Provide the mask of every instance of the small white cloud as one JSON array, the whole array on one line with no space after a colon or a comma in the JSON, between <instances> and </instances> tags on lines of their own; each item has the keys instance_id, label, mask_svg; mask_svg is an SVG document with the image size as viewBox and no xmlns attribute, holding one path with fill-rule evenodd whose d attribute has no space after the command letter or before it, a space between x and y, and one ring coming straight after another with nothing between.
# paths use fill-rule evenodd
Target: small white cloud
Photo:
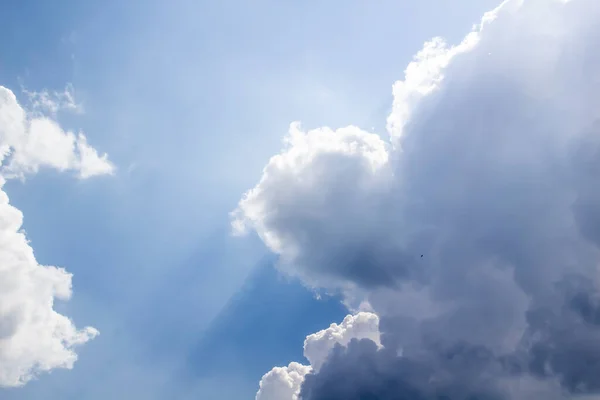
<instances>
[{"instance_id":1,"label":"small white cloud","mask_svg":"<svg viewBox=\"0 0 600 400\"><path fill-rule=\"evenodd\" d=\"M276 367L264 375L260 382L256 400L299 400L300 389L305 376L312 371L318 371L336 344L346 346L353 339L369 339L380 345L380 340L378 326L379 320L376 314L365 312L361 312L354 315L347 315L340 325L334 323L328 328L307 336L304 343L304 355L309 362L308 366L293 362L286 367Z\"/></svg>"},{"instance_id":2,"label":"small white cloud","mask_svg":"<svg viewBox=\"0 0 600 400\"><path fill-rule=\"evenodd\" d=\"M276 367L263 376L259 384L259 390L256 396L255 400L298 400L301 385L304 379L305 375L311 371L311 367L294 362L285 367Z\"/></svg>"},{"instance_id":3,"label":"small white cloud","mask_svg":"<svg viewBox=\"0 0 600 400\"><path fill-rule=\"evenodd\" d=\"M63 130L56 121L41 114L29 115L19 104L13 92L4 87L0 86L0 142L4 154L8 158L2 167L2 174L8 178L16 177L23 178L28 174L33 174L43 167L53 168L61 171L72 170L78 173L81 178L87 178L95 175L112 174L116 167L108 160L107 154L98 155L97 151L88 145L85 137L82 133L77 136L72 132Z\"/></svg>"},{"instance_id":4,"label":"small white cloud","mask_svg":"<svg viewBox=\"0 0 600 400\"><path fill-rule=\"evenodd\" d=\"M85 179L95 176L102 175L111 175L114 173L115 169L114 165L108 160L108 155L105 153L100 156L97 150L89 145L85 136L81 132L77 139L77 147L79 158L76 170L79 170L79 174L80 178Z\"/></svg>"},{"instance_id":5,"label":"small white cloud","mask_svg":"<svg viewBox=\"0 0 600 400\"><path fill-rule=\"evenodd\" d=\"M77 171L82 179L95 175L112 173L113 169L106 156L98 156L97 151L88 145L83 135L76 136L70 132L66 132L53 120L42 115L32 116L19 105L12 91L0 86L0 160L3 164L0 180L0 386L16 387L24 385L38 374L57 368L72 368L77 358L74 348L98 336L98 331L90 326L78 330L69 318L53 310L54 299L67 300L71 297L71 275L62 268L39 265L22 228L23 214L9 203L8 195L2 190L7 178L20 177L37 172L40 167L54 168L60 171L69 170ZM54 105L44 102L48 98L37 96L38 106L53 112Z\"/></svg>"},{"instance_id":6,"label":"small white cloud","mask_svg":"<svg viewBox=\"0 0 600 400\"><path fill-rule=\"evenodd\" d=\"M75 101L75 93L73 85L68 84L62 92L54 91L51 92L45 89L41 91L30 91L24 88L22 90L24 94L28 97L31 112L35 114L48 114L55 116L60 111L67 111L77 113L84 113L83 105Z\"/></svg>"}]
</instances>

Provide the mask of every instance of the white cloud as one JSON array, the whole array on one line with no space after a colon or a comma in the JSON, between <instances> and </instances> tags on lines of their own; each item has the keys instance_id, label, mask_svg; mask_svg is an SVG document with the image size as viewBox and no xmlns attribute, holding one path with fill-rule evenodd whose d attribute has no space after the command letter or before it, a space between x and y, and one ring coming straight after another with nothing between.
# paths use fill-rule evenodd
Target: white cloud
<instances>
[{"instance_id":1,"label":"white cloud","mask_svg":"<svg viewBox=\"0 0 600 400\"><path fill-rule=\"evenodd\" d=\"M393 84L394 106L388 121L388 140L355 127L337 129L322 128L303 133L293 124L288 147L269 161L258 184L244 196L234 214L234 227L255 230L271 250L281 255L281 269L304 280L309 285L349 293L357 304L362 293L382 320L382 345L403 347L405 360L426 366L440 382L457 381L435 389L457 391L461 384L481 376L456 375L434 356L419 358L458 343L484 347L497 354L517 354L530 362L521 372L526 378L545 378L550 391L562 397L553 384L559 381L565 391L599 393L600 387L592 372L582 373L582 353L600 367L600 350L599 327L582 323L594 307L589 287L576 295L556 284L576 274L599 287L598 270L600 259L600 156L599 120L600 98L600 57L594 49L600 47L600 8L596 0L509 0L483 17L482 22L457 47L446 46L440 38L429 42L408 67L403 80ZM372 384L363 370L344 368L346 372L359 374L352 384ZM485 381L486 396L506 389L503 383ZM381 356L370 349L356 347L346 360L357 353L370 357ZM524 386L506 398L523 399ZM468 372L496 371L491 364ZM337 386L328 384L313 388L337 390ZM336 376L332 369L316 381ZM552 374L535 365L552 365ZM407 377L387 376L405 384ZM545 321L546 311L556 318Z\"/></svg>"},{"instance_id":2,"label":"white cloud","mask_svg":"<svg viewBox=\"0 0 600 400\"><path fill-rule=\"evenodd\" d=\"M68 84L62 92L45 90L39 91L30 91L23 88L23 92L28 98L30 106L30 112L38 115L49 114L55 117L58 112L63 110L78 113L84 113L83 105L76 102L74 88L71 84Z\"/></svg>"},{"instance_id":3,"label":"white cloud","mask_svg":"<svg viewBox=\"0 0 600 400\"><path fill-rule=\"evenodd\" d=\"M9 159L3 163L3 175L7 177L23 177L27 174L36 173L40 168L47 167L56 169L60 171L72 170L77 172L82 179L97 175L113 174L115 167L109 162L106 154L99 156L97 151L88 145L85 136L80 132L77 136L72 132L64 131L55 120L39 114L29 115L19 104L13 92L6 88L0 86L0 142L2 151Z\"/></svg>"},{"instance_id":4,"label":"white cloud","mask_svg":"<svg viewBox=\"0 0 600 400\"><path fill-rule=\"evenodd\" d=\"M13 93L8 88L0 87L0 146L3 154L0 159L3 163L0 179L0 386L20 386L25 384L39 373L58 368L72 368L77 358L74 348L95 337L99 332L90 326L78 330L69 318L53 310L54 299L67 300L71 297L71 275L62 268L39 265L22 228L23 214L9 203L8 195L2 189L7 179L37 172L40 167L54 168L60 171L75 170L81 178L113 172L113 168L105 156L99 157L96 151L88 145L83 134L76 137L72 133L63 131L55 121L40 115L31 116L18 103Z\"/></svg>"},{"instance_id":5,"label":"white cloud","mask_svg":"<svg viewBox=\"0 0 600 400\"><path fill-rule=\"evenodd\" d=\"M352 339L369 339L378 344L380 343L380 337L378 328L379 324L379 319L376 314L365 312L360 312L354 315L349 315L345 317L341 324L332 323L328 328L307 336L304 345L304 355L314 370L319 370L322 365L325 361L327 356L337 343L345 347Z\"/></svg>"},{"instance_id":6,"label":"white cloud","mask_svg":"<svg viewBox=\"0 0 600 400\"><path fill-rule=\"evenodd\" d=\"M114 173L115 169L114 165L108 160L108 155L105 153L100 156L95 148L91 147L87 142L86 138L81 132L76 139L77 153L79 154L79 158L75 164L75 169L79 170L79 177L84 179L100 175L110 175Z\"/></svg>"},{"instance_id":7,"label":"white cloud","mask_svg":"<svg viewBox=\"0 0 600 400\"><path fill-rule=\"evenodd\" d=\"M298 400L301 386L305 376L312 371L318 371L336 344L347 346L351 339L369 339L379 344L378 318L374 313L361 312L354 315L349 315L345 317L341 324L332 323L328 328L307 336L304 343L304 355L309 362L308 366L293 362L286 367L276 367L264 375L259 383L260 387L255 400Z\"/></svg>"},{"instance_id":8,"label":"white cloud","mask_svg":"<svg viewBox=\"0 0 600 400\"><path fill-rule=\"evenodd\" d=\"M234 227L238 233L253 227L271 250L279 254L287 261L301 263L304 268L287 271L302 277L305 281L339 279L341 271L321 267L328 262L328 258L343 258L347 248L367 240L376 241L377 237L368 237L388 218L381 202L390 188L393 175L388 160L389 155L385 144L379 137L352 126L335 131L325 128L302 132L298 124L292 124L286 142L288 146L283 153L272 158L265 169L260 183L247 193L234 214ZM340 254L331 254L331 241L336 241ZM350 212L353 218L347 218Z\"/></svg>"},{"instance_id":9,"label":"white cloud","mask_svg":"<svg viewBox=\"0 0 600 400\"><path fill-rule=\"evenodd\" d=\"M256 400L298 400L301 385L304 379L304 376L310 372L311 368L307 366L294 362L285 367L275 367L263 376L259 384L259 390L256 396Z\"/></svg>"}]
</instances>

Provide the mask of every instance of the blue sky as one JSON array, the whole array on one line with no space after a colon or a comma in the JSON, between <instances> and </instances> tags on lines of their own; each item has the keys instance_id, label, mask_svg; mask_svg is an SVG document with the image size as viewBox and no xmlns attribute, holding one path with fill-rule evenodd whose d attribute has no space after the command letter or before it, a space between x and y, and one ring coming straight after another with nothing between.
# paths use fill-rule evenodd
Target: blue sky
<instances>
[{"instance_id":1,"label":"blue sky","mask_svg":"<svg viewBox=\"0 0 600 400\"><path fill-rule=\"evenodd\" d=\"M74 274L74 296L69 302L56 304L55 309L73 318L77 325L97 326L102 335L77 350L80 357L73 370L56 370L19 389L0 389L2 399L212 398L229 399L253 398L260 376L273 366L300 359L304 336L343 318L347 311L335 300L318 301L298 284L280 279L270 267L273 259L258 238L234 238L229 235L229 216L243 192L253 187L270 156L278 152L289 123L299 119L306 127L356 125L382 132L391 103L391 86L426 39L439 35L457 43L480 17L499 2L490 0L446 1L303 1L209 2L111 1L103 2L61 2L25 1L0 4L5 34L0 39L0 82L21 97L21 85L30 90L60 90L70 82L86 113L60 116L62 126L85 131L92 146L108 154L118 169L116 175L82 182L45 170L25 182L11 181L6 188L12 203L25 214L24 226L40 263L63 266Z\"/></svg>"}]
</instances>

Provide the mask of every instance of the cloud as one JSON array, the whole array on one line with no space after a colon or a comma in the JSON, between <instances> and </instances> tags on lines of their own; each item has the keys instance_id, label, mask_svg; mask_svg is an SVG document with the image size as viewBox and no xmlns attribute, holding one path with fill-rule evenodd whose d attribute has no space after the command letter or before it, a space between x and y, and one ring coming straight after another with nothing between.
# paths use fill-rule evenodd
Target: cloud
<instances>
[{"instance_id":1,"label":"cloud","mask_svg":"<svg viewBox=\"0 0 600 400\"><path fill-rule=\"evenodd\" d=\"M40 114L32 115L20 106L13 92L6 88L0 86L0 148L5 158L2 167L2 174L7 177L24 177L28 174L35 174L40 168L47 167L62 171L71 170L77 172L80 178L87 178L97 175L112 174L115 169L114 165L109 161L106 154L100 156L97 151L88 145L86 138L81 132L77 136L72 132L63 130L55 120Z\"/></svg>"},{"instance_id":2,"label":"cloud","mask_svg":"<svg viewBox=\"0 0 600 400\"><path fill-rule=\"evenodd\" d=\"M286 367L276 367L263 376L259 385L260 387L255 400L297 400L305 376L312 371L318 371L332 349L337 345L345 346L353 339L369 339L375 343L379 343L378 318L374 313L361 312L354 315L347 315L340 325L334 323L328 328L307 336L304 343L304 356L310 362L308 366L293 362Z\"/></svg>"},{"instance_id":3,"label":"cloud","mask_svg":"<svg viewBox=\"0 0 600 400\"><path fill-rule=\"evenodd\" d=\"M303 280L308 286L341 292L354 299L361 296L380 317L381 349L366 339L338 347L318 372L309 373L302 387L303 400L372 398L461 399L471 396L480 399L570 398L574 394L600 394L596 377L600 371L599 281L600 241L600 118L600 56L593 50L600 45L600 8L594 0L508 0L485 16L464 41L453 48L438 38L428 42L405 71L405 78L393 85L394 100L386 139L355 127L302 131L297 123L291 126L286 147L268 163L258 184L243 197L232 217L237 232L254 230L271 250L280 255L280 269Z\"/></svg>"},{"instance_id":4,"label":"cloud","mask_svg":"<svg viewBox=\"0 0 600 400\"><path fill-rule=\"evenodd\" d=\"M0 87L0 141L2 168L0 178L0 386L22 386L39 374L57 368L72 368L77 356L73 349L98 335L98 331L90 326L78 330L69 318L56 312L53 308L54 300L69 300L72 291L71 282L72 276L63 268L39 265L22 228L23 214L9 203L8 195L2 189L7 179L37 172L42 167L76 171L81 179L102 174L112 173L113 169L106 156L99 157L95 149L88 145L84 136L63 131L56 121L40 115L32 116L20 106L12 92L8 88Z\"/></svg>"},{"instance_id":5,"label":"cloud","mask_svg":"<svg viewBox=\"0 0 600 400\"><path fill-rule=\"evenodd\" d=\"M365 312L360 312L354 315L349 315L345 317L341 324L332 323L328 328L307 336L304 345L304 355L314 370L319 370L329 353L337 344L345 346L349 343L351 339L369 339L376 343L380 343L379 326L379 319L376 314Z\"/></svg>"},{"instance_id":6,"label":"cloud","mask_svg":"<svg viewBox=\"0 0 600 400\"><path fill-rule=\"evenodd\" d=\"M267 245L287 261L283 266L293 262L301 267L288 270L292 274L298 275L306 281L352 282L358 280L367 285L378 285L389 281L389 274L396 271L379 270L367 271L360 265L360 258L387 257L386 249L378 249L367 253L362 245L351 251L355 244L361 244L370 241L376 246L381 238L368 236L379 230L378 226L385 226L386 214L376 212L386 206L380 202L388 199L385 193L389 192L393 175L388 160L389 155L384 142L378 137L354 127L343 128L336 131L326 128L318 129L303 133L298 124L292 124L289 135L286 139L288 147L285 152L272 158L265 170L260 183L246 195L235 212L234 226L239 233L250 227L255 229ZM359 210L370 211L356 214L352 219L346 216ZM347 262L332 261L347 259Z\"/></svg>"},{"instance_id":7,"label":"cloud","mask_svg":"<svg viewBox=\"0 0 600 400\"><path fill-rule=\"evenodd\" d=\"M298 397L302 383L306 374L310 372L311 368L307 366L295 362L291 362L287 367L275 367L263 376L259 384L259 390L256 396L256 400L298 400Z\"/></svg>"},{"instance_id":8,"label":"cloud","mask_svg":"<svg viewBox=\"0 0 600 400\"><path fill-rule=\"evenodd\" d=\"M68 84L62 92L45 90L39 91L30 91L24 88L22 90L29 100L30 112L39 115L49 114L55 117L58 112L63 110L78 113L84 113L83 105L75 101L75 93L73 85Z\"/></svg>"}]
</instances>

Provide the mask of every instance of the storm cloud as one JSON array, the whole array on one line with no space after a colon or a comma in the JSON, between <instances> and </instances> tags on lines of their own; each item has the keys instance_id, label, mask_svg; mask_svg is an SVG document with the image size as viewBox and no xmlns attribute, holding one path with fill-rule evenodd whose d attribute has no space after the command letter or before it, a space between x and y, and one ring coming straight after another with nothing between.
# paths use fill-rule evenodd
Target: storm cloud
<instances>
[{"instance_id":1,"label":"storm cloud","mask_svg":"<svg viewBox=\"0 0 600 400\"><path fill-rule=\"evenodd\" d=\"M320 370L306 375L300 395L304 400L331 399L567 399L576 394L600 394L600 294L598 278L600 255L600 55L600 3L594 0L508 0L485 16L460 44L449 47L440 37L429 41L406 69L404 79L393 84L394 101L385 136L353 128L302 130L299 124L292 124L285 149L269 161L258 184L244 196L233 216L237 232L255 230L269 248L280 256L280 270L302 279L307 286L345 294L353 303L361 302L380 316L381 348L367 339L336 346Z\"/></svg>"}]
</instances>

